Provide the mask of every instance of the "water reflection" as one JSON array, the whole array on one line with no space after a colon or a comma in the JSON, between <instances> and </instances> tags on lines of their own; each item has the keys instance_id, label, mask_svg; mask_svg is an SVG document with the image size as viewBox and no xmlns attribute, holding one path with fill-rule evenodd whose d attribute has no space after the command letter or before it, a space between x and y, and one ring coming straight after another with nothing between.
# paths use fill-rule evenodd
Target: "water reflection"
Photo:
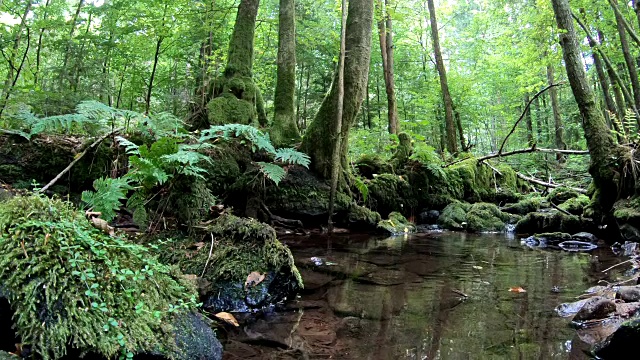
<instances>
[{"instance_id":1,"label":"water reflection","mask_svg":"<svg viewBox=\"0 0 640 360\"><path fill-rule=\"evenodd\" d=\"M386 238L340 237L335 238L319 237L283 239L291 248L301 269L306 287L299 300L290 305L290 310L267 315L229 334L225 359L300 358L375 359L548 359L587 358L582 352L583 345L573 340L575 333L568 325L568 320L557 317L553 309L560 303L571 301L600 278L599 270L614 264L616 260L608 250L598 250L592 255L554 251L534 250L521 246L519 240L501 235L474 235L454 233ZM310 257L318 257L335 265L315 266ZM527 292L509 292L510 288L519 287Z\"/></svg>"}]
</instances>

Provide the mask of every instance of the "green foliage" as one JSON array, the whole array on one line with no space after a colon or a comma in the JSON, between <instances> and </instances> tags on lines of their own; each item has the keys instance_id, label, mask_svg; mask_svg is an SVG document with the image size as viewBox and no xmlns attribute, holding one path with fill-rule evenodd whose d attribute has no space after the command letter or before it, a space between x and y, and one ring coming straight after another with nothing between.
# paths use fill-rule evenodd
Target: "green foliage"
<instances>
[{"instance_id":1,"label":"green foliage","mask_svg":"<svg viewBox=\"0 0 640 360\"><path fill-rule=\"evenodd\" d=\"M280 148L275 151L275 161L280 162L286 164L293 164L293 165L297 164L308 168L309 164L310 164L310 160L309 156L292 148Z\"/></svg>"},{"instance_id":2,"label":"green foliage","mask_svg":"<svg viewBox=\"0 0 640 360\"><path fill-rule=\"evenodd\" d=\"M358 190L362 196L364 202L366 202L369 195L369 189L366 183L359 177L354 177L354 185Z\"/></svg>"},{"instance_id":3,"label":"green foliage","mask_svg":"<svg viewBox=\"0 0 640 360\"><path fill-rule=\"evenodd\" d=\"M25 344L32 345L36 354L44 359L56 359L62 357L69 345L86 352L92 351L111 359L118 355L127 358L138 352L159 352L171 356L176 350L170 324L173 313L193 309L196 304L194 289L181 279L177 271L158 262L144 246L134 244L119 236L111 237L92 227L70 203L37 195L27 197L17 196L0 205L0 279L12 305L17 333Z\"/></svg>"},{"instance_id":4,"label":"green foliage","mask_svg":"<svg viewBox=\"0 0 640 360\"><path fill-rule=\"evenodd\" d=\"M260 171L264 174L264 176L270 179L277 185L279 184L282 179L287 175L283 168L277 165L270 163L261 162L257 162L258 166L260 167Z\"/></svg>"},{"instance_id":5,"label":"green foliage","mask_svg":"<svg viewBox=\"0 0 640 360\"><path fill-rule=\"evenodd\" d=\"M128 191L132 190L134 188L130 184L130 178L118 178L114 179L110 178L101 178L95 180L93 184L95 191L84 191L81 197L83 202L94 211L101 212L101 218L106 221L110 221L115 218L116 213L115 212L120 209L122 200L126 200Z\"/></svg>"}]
</instances>

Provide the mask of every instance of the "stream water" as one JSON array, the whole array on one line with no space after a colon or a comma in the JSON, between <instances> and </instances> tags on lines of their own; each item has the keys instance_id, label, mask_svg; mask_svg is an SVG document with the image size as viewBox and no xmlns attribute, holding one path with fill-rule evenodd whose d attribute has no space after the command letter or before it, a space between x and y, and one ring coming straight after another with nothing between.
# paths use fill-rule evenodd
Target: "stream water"
<instances>
[{"instance_id":1,"label":"stream water","mask_svg":"<svg viewBox=\"0 0 640 360\"><path fill-rule=\"evenodd\" d=\"M557 316L553 310L559 303L575 301L575 297L604 277L601 271L620 261L606 247L586 254L526 248L518 239L503 235L475 235L445 232L384 239L358 236L325 237L321 236L282 238L291 249L305 281L305 289L298 298L281 311L250 318L245 325L226 334L225 359L545 359L586 359L584 348L567 320ZM512 288L521 288L527 292L517 292Z\"/></svg>"}]
</instances>

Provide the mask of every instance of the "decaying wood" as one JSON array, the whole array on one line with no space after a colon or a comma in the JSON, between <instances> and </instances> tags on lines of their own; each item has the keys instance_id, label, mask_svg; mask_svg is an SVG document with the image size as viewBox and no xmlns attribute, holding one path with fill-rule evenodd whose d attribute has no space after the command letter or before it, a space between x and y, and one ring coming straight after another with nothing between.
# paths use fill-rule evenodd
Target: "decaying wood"
<instances>
[{"instance_id":1,"label":"decaying wood","mask_svg":"<svg viewBox=\"0 0 640 360\"><path fill-rule=\"evenodd\" d=\"M74 160L53 179L49 183L39 190L39 192L44 192L52 186L65 174L79 161L88 153L88 151L96 147L103 141L107 138L123 130L123 128L118 128L104 135L99 138L80 154L76 156Z\"/></svg>"},{"instance_id":2,"label":"decaying wood","mask_svg":"<svg viewBox=\"0 0 640 360\"><path fill-rule=\"evenodd\" d=\"M521 173L517 172L516 175L520 178L530 183L549 188L555 188L564 187L582 194L586 194L587 192L585 189L569 187L561 184L557 184L549 183L530 177L526 176Z\"/></svg>"}]
</instances>

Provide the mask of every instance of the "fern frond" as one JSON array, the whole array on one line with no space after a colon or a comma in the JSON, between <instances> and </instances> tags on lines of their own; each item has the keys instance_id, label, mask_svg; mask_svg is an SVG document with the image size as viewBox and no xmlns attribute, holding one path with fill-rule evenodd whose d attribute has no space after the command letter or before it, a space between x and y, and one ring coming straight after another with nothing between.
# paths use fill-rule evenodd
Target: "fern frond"
<instances>
[{"instance_id":1,"label":"fern frond","mask_svg":"<svg viewBox=\"0 0 640 360\"><path fill-rule=\"evenodd\" d=\"M95 211L102 213L101 217L106 221L111 221L116 216L116 212L122 205L122 200L126 199L126 195L128 191L133 189L130 185L130 179L123 177L114 179L110 178L100 178L95 180L93 184L95 191L84 191L81 195L82 201L86 203L88 208L91 208Z\"/></svg>"},{"instance_id":2,"label":"fern frond","mask_svg":"<svg viewBox=\"0 0 640 360\"><path fill-rule=\"evenodd\" d=\"M363 201L367 201L369 193L369 191L368 187L362 179L358 177L355 177L355 186L362 195L363 197Z\"/></svg>"},{"instance_id":3,"label":"fern frond","mask_svg":"<svg viewBox=\"0 0 640 360\"><path fill-rule=\"evenodd\" d=\"M257 164L260 168L260 170L264 175L267 178L273 181L277 186L281 180L286 176L285 170L281 167L273 163L257 162Z\"/></svg>"},{"instance_id":4,"label":"fern frond","mask_svg":"<svg viewBox=\"0 0 640 360\"><path fill-rule=\"evenodd\" d=\"M298 151L292 148L280 148L275 151L275 160L286 164L299 165L303 166L307 169L311 161L310 162L310 157L306 154Z\"/></svg>"},{"instance_id":5,"label":"fern frond","mask_svg":"<svg viewBox=\"0 0 640 360\"><path fill-rule=\"evenodd\" d=\"M226 140L237 138L241 140L241 142L246 141L254 152L263 150L271 154L275 154L276 151L268 135L254 127L249 125L235 124L224 124L226 125L213 126L203 132L199 142L205 142L209 140L220 138Z\"/></svg>"}]
</instances>

